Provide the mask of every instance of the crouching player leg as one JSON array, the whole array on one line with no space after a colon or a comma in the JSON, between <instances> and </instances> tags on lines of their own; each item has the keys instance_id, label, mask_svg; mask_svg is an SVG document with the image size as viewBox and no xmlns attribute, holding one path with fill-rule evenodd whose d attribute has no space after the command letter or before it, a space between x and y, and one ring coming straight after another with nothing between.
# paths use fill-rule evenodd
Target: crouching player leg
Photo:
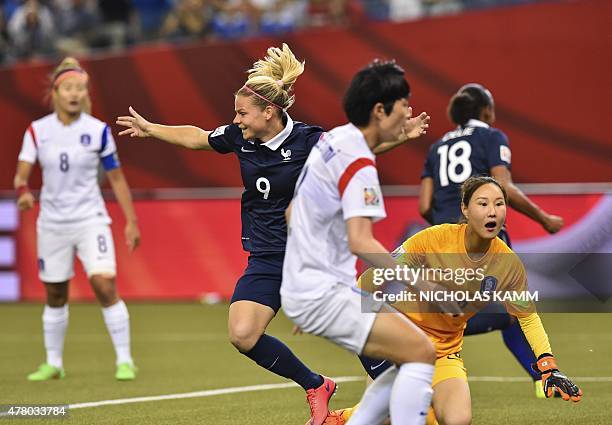
<instances>
[{"instance_id":1,"label":"crouching player leg","mask_svg":"<svg viewBox=\"0 0 612 425\"><path fill-rule=\"evenodd\" d=\"M428 410L426 425L435 425L439 424L450 425L462 425L471 423L471 404L469 387L467 381L467 374L460 353L457 353L441 357L436 360L434 367L434 374L432 383L433 395L432 401L433 407ZM368 382L371 382L393 365L389 361L360 356L359 358L368 375ZM344 424L351 418L359 405L355 407L333 411L330 416L340 416L342 420L335 423Z\"/></svg>"}]
</instances>

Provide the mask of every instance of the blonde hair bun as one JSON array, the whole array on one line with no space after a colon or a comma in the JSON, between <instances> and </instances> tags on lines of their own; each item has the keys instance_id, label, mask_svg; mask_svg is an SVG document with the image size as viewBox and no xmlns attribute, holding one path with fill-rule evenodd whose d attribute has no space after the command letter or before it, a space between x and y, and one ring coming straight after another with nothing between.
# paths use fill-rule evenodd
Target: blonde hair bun
<instances>
[{"instance_id":1,"label":"blonde hair bun","mask_svg":"<svg viewBox=\"0 0 612 425\"><path fill-rule=\"evenodd\" d=\"M293 86L297 79L304 71L304 61L300 62L295 56L287 44L283 43L281 48L277 47L271 47L267 49L267 54L264 59L261 59L255 62L252 68L247 71L249 75L245 84L250 90L254 91L258 95L254 101L264 107L270 104L278 106L285 110L292 106L296 97L292 94ZM243 88L236 93L247 96L253 95L249 91Z\"/></svg>"}]
</instances>

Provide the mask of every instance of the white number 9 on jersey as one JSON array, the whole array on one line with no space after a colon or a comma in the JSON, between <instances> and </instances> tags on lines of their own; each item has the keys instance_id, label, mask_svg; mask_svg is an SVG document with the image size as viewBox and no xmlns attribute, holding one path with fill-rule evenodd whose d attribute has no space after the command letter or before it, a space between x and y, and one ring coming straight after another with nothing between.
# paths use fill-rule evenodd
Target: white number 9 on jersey
<instances>
[{"instance_id":1,"label":"white number 9 on jersey","mask_svg":"<svg viewBox=\"0 0 612 425\"><path fill-rule=\"evenodd\" d=\"M268 179L264 177L259 177L256 182L256 186L257 190L263 194L263 199L268 199L270 191L270 183Z\"/></svg>"}]
</instances>

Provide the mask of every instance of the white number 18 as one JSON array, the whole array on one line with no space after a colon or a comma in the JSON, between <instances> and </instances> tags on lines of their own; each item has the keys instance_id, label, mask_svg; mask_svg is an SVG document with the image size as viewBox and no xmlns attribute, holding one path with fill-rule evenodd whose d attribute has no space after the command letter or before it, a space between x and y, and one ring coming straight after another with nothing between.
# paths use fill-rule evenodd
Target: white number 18
<instances>
[{"instance_id":1,"label":"white number 18","mask_svg":"<svg viewBox=\"0 0 612 425\"><path fill-rule=\"evenodd\" d=\"M448 145L443 145L438 148L437 152L440 157L440 166L439 170L441 187L449 186L449 179L454 183L462 183L472 174L472 166L470 161L471 149L471 145L464 139L453 144L450 148L450 151ZM457 174L457 168L460 164L462 167L462 171ZM457 150L462 150L461 154L457 156Z\"/></svg>"}]
</instances>

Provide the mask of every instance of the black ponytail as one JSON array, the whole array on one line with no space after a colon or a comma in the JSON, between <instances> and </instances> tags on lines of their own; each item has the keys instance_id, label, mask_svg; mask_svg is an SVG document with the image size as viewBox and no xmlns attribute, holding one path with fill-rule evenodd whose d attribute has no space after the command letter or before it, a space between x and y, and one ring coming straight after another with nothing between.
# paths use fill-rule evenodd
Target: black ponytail
<instances>
[{"instance_id":1,"label":"black ponytail","mask_svg":"<svg viewBox=\"0 0 612 425\"><path fill-rule=\"evenodd\" d=\"M486 88L479 84L472 83L463 86L459 90L451 99L448 109L448 115L452 122L460 126L465 126L470 119L480 119L481 113L484 108L489 106L493 106L494 102L491 94Z\"/></svg>"}]
</instances>

